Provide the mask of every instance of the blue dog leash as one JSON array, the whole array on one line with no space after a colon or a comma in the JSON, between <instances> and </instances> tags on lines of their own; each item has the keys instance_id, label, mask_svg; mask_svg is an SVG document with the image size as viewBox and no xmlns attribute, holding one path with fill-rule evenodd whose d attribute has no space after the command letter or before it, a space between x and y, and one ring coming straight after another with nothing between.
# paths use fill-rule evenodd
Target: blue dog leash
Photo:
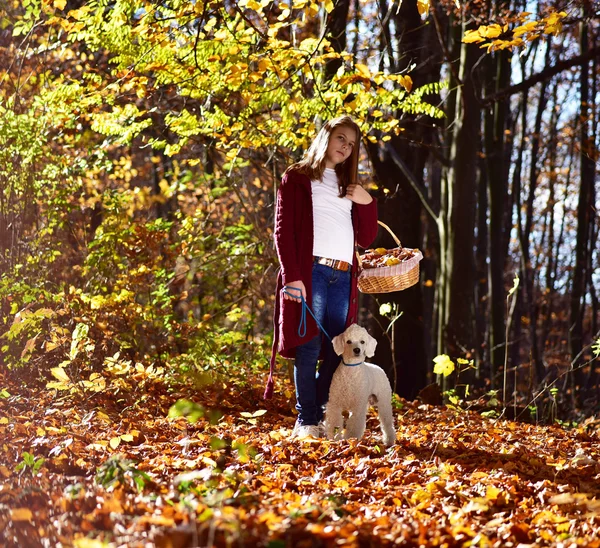
<instances>
[{"instance_id":1,"label":"blue dog leash","mask_svg":"<svg viewBox=\"0 0 600 548\"><path fill-rule=\"evenodd\" d=\"M298 329L298 336L303 338L306 334L307 325L306 320L306 313L307 309L321 330L327 338L331 341L331 338L316 317L306 302L305 298L301 293L301 289L297 288L290 287L284 286L282 291L289 296L295 298L299 297L289 291L293 291L300 292L300 296L302 308L300 321Z\"/></svg>"},{"instance_id":2,"label":"blue dog leash","mask_svg":"<svg viewBox=\"0 0 600 548\"><path fill-rule=\"evenodd\" d=\"M293 291L300 292L301 305L302 305L301 317L298 329L298 333L299 337L304 337L306 334L307 325L306 320L306 311L308 311L326 337L331 341L332 339L320 323L306 302L300 290L302 289L284 286L282 291L289 296L296 298L298 297L290 292ZM357 363L347 363L342 359L343 365L351 367L361 365L364 361Z\"/></svg>"},{"instance_id":3,"label":"blue dog leash","mask_svg":"<svg viewBox=\"0 0 600 548\"><path fill-rule=\"evenodd\" d=\"M301 293L301 289L297 288L290 287L284 286L283 290L285 294L295 298L299 298L289 291L293 291L300 292L300 296L302 308L300 321L298 329L298 336L303 338L306 334L307 327L306 316L307 309L321 330L327 338L331 341L331 338L316 317L306 302L305 298Z\"/></svg>"}]
</instances>

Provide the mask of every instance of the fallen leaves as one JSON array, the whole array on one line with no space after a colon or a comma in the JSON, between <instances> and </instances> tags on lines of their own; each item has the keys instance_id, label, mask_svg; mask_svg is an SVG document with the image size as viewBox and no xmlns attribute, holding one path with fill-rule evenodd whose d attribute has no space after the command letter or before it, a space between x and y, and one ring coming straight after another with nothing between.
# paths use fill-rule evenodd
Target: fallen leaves
<instances>
[{"instance_id":1,"label":"fallen leaves","mask_svg":"<svg viewBox=\"0 0 600 548\"><path fill-rule=\"evenodd\" d=\"M473 413L406 402L397 417L397 444L387 449L379 444L377 419L370 414L366 437L360 441L288 440L295 420L286 401L262 401L260 379L246 382L243 398L238 385L221 382L172 395L158 378L141 404L116 403L105 391L94 394L94 400L65 400L52 391L9 385L9 398L0 398L1 435L0 543L7 546L54 545L67 542L74 546L131 545L257 545L261 544L343 546L378 545L440 546L530 544L549 546L566 539L572 545L597 546L600 510L600 454L595 433L488 419Z\"/></svg>"}]
</instances>

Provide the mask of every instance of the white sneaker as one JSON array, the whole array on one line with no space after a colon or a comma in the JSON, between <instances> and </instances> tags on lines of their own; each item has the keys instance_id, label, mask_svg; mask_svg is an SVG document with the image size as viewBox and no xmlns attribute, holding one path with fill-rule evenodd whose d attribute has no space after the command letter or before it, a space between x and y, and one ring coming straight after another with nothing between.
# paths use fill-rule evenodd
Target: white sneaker
<instances>
[{"instance_id":1,"label":"white sneaker","mask_svg":"<svg viewBox=\"0 0 600 548\"><path fill-rule=\"evenodd\" d=\"M301 425L297 420L291 435L292 439L303 439L308 437L312 437L318 439L320 436L319 427L316 425Z\"/></svg>"}]
</instances>

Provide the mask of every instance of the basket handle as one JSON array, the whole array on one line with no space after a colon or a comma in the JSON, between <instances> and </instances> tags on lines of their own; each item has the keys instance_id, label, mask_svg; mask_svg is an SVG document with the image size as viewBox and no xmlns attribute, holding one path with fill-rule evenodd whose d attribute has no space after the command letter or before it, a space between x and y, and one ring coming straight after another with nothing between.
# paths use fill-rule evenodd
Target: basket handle
<instances>
[{"instance_id":1,"label":"basket handle","mask_svg":"<svg viewBox=\"0 0 600 548\"><path fill-rule=\"evenodd\" d=\"M377 220L378 224L386 229L390 234L393 238L396 243L399 247L403 247L400 240L399 239L390 228L389 226L382 222L383 221Z\"/></svg>"},{"instance_id":2,"label":"basket handle","mask_svg":"<svg viewBox=\"0 0 600 548\"><path fill-rule=\"evenodd\" d=\"M398 247L403 247L400 240L390 228L388 225L377 219L377 223L381 226L385 228L390 234L392 236ZM362 266L362 262L361 257L358 251L356 251L356 255L358 259L358 263L361 268Z\"/></svg>"}]
</instances>

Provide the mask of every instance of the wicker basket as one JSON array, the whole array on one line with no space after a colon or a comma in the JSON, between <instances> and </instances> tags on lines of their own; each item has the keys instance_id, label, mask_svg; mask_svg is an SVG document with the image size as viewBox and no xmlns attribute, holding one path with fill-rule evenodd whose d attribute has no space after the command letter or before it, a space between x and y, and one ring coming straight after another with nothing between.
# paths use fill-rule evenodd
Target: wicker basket
<instances>
[{"instance_id":1,"label":"wicker basket","mask_svg":"<svg viewBox=\"0 0 600 548\"><path fill-rule=\"evenodd\" d=\"M403 290L416 284L419 280L419 263L423 257L422 253L417 249L415 255L411 258L396 265L391 266L366 269L362 269L362 257L359 255L359 262L361 266L361 272L358 278L358 289L363 293L386 293ZM388 226L379 220L378 224L385 228L392 236L398 247L403 247L400 241Z\"/></svg>"}]
</instances>

